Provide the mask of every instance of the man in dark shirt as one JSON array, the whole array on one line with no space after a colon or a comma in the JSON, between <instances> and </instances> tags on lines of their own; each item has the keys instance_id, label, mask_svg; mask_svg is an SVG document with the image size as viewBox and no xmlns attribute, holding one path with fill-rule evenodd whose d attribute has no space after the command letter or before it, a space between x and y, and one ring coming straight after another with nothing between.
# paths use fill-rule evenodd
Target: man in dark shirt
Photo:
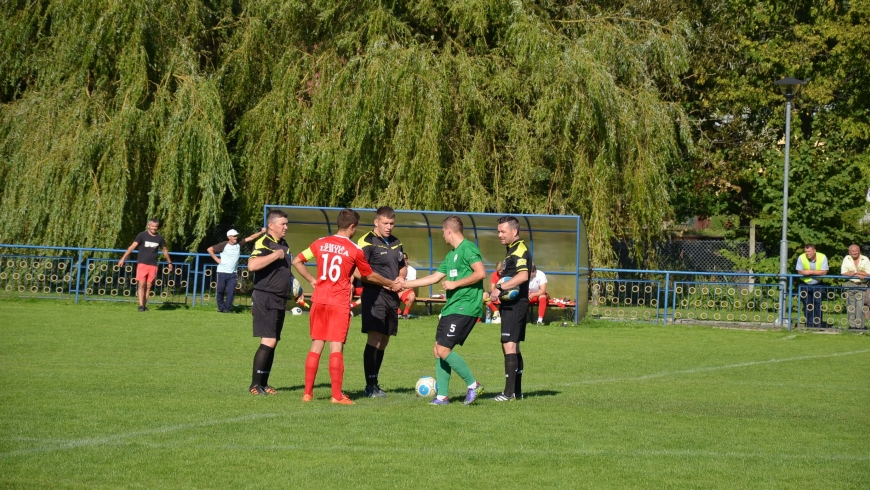
<instances>
[{"instance_id":1,"label":"man in dark shirt","mask_svg":"<svg viewBox=\"0 0 870 490\"><path fill-rule=\"evenodd\" d=\"M162 249L164 257L168 263L168 272L172 273L173 267L163 236L157 233L159 225L159 220L152 218L147 223L146 231L140 232L118 262L119 268L123 268L125 262L134 249L138 248L136 278L139 307L138 312L148 311L147 302L152 286L158 274L158 249Z\"/></svg>"},{"instance_id":2,"label":"man in dark shirt","mask_svg":"<svg viewBox=\"0 0 870 490\"><path fill-rule=\"evenodd\" d=\"M379 386L379 372L390 337L397 335L398 325L398 314L397 309L400 303L398 294L377 284L363 281L364 286L361 297L362 309L362 332L368 334L367 343L364 352L364 371L366 379L365 397L386 397L387 395ZM391 233L395 223L395 211L390 206L383 206L377 209L374 229L359 239L358 245L363 251L367 261L375 272L389 280L394 280L399 277L405 278L406 266L401 241Z\"/></svg>"},{"instance_id":3,"label":"man in dark shirt","mask_svg":"<svg viewBox=\"0 0 870 490\"><path fill-rule=\"evenodd\" d=\"M253 337L261 337L261 342L255 354L253 365L252 381L249 391L253 395L277 394L275 389L267 384L274 358L275 349L283 328L287 300L291 297L293 276L291 269L292 257L284 237L287 231L288 216L281 210L272 210L267 215L267 233L257 241L248 261L248 270L254 272L254 283L252 295Z\"/></svg>"},{"instance_id":4,"label":"man in dark shirt","mask_svg":"<svg viewBox=\"0 0 870 490\"><path fill-rule=\"evenodd\" d=\"M523 369L523 362L519 343L525 340L528 304L529 267L532 261L531 255L523 241L519 239L519 220L512 216L504 216L498 220L497 230L500 241L506 248L506 256L502 263L501 276L504 282L496 284L491 293L491 297L500 297L501 337L505 362L506 385L503 392L494 397L495 401L509 401L522 397L521 384ZM505 299L501 292L518 288L518 295L512 299Z\"/></svg>"}]
</instances>

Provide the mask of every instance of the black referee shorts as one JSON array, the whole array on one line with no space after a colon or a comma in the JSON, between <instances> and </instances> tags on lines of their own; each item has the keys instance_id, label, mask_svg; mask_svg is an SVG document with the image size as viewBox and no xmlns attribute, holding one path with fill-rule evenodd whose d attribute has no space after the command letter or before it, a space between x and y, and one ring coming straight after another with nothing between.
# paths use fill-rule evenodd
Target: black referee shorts
<instances>
[{"instance_id":1,"label":"black referee shorts","mask_svg":"<svg viewBox=\"0 0 870 490\"><path fill-rule=\"evenodd\" d=\"M253 336L264 338L274 338L279 340L284 323L286 304L286 299L276 295L266 292L254 290L252 294Z\"/></svg>"},{"instance_id":2,"label":"black referee shorts","mask_svg":"<svg viewBox=\"0 0 870 490\"><path fill-rule=\"evenodd\" d=\"M378 332L385 335L396 336L398 331L398 316L397 307L390 307L382 301L377 301L373 304L368 304L363 300L362 307L362 333L374 332Z\"/></svg>"},{"instance_id":3,"label":"black referee shorts","mask_svg":"<svg viewBox=\"0 0 870 490\"><path fill-rule=\"evenodd\" d=\"M528 299L521 299L513 304L505 304L503 301L500 307L501 325L501 343L514 342L520 342L525 340L526 329L528 309Z\"/></svg>"}]
</instances>

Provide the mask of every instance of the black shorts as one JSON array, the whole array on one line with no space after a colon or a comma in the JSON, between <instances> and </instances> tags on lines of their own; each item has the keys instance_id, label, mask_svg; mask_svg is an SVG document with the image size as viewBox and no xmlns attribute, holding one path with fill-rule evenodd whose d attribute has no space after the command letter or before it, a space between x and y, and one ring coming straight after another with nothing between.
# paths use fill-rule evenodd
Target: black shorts
<instances>
[{"instance_id":1,"label":"black shorts","mask_svg":"<svg viewBox=\"0 0 870 490\"><path fill-rule=\"evenodd\" d=\"M456 345L463 345L468 336L478 321L478 318L459 314L451 314L440 318L437 329L436 336L436 342L438 345L452 349Z\"/></svg>"},{"instance_id":2,"label":"black shorts","mask_svg":"<svg viewBox=\"0 0 870 490\"><path fill-rule=\"evenodd\" d=\"M396 307L391 307L379 301L372 305L363 302L362 307L362 333L373 332L378 332L385 335L396 336L398 331L398 313Z\"/></svg>"},{"instance_id":3,"label":"black shorts","mask_svg":"<svg viewBox=\"0 0 870 490\"><path fill-rule=\"evenodd\" d=\"M286 299L270 293L254 290L252 293L251 304L253 319L253 337L274 338L279 340L284 323L286 304Z\"/></svg>"},{"instance_id":4,"label":"black shorts","mask_svg":"<svg viewBox=\"0 0 870 490\"><path fill-rule=\"evenodd\" d=\"M512 342L520 342L525 340L528 309L528 300L521 299L514 304L506 305L503 301L500 307L501 327L501 343Z\"/></svg>"}]
</instances>

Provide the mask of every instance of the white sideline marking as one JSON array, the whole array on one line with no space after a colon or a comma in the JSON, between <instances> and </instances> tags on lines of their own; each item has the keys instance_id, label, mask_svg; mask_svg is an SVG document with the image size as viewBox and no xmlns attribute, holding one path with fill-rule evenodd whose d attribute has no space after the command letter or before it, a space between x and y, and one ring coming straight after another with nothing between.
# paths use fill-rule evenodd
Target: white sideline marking
<instances>
[{"instance_id":1,"label":"white sideline marking","mask_svg":"<svg viewBox=\"0 0 870 490\"><path fill-rule=\"evenodd\" d=\"M671 450L667 449L655 450L620 450L585 448L560 448L557 455L548 449L477 447L475 448L452 448L451 453L466 453L471 456L478 456L483 453L505 455L543 455L548 457L571 456L645 457L708 458L714 459L729 458L746 459L807 460L852 461L861 462L870 461L870 456L843 454L803 454L763 453L755 452L751 453L730 451L723 452L704 450ZM152 443L142 443L142 445L152 448L183 448L214 449L238 451L263 451L342 452L359 453L372 452L376 453L419 454L442 452L440 448L416 447L392 447L376 445L354 446L323 446L287 444L263 446L259 445L220 444Z\"/></svg>"},{"instance_id":2,"label":"white sideline marking","mask_svg":"<svg viewBox=\"0 0 870 490\"><path fill-rule=\"evenodd\" d=\"M125 439L156 434L161 434L197 428L214 426L260 419L278 417L280 414L253 414L245 416L220 420L207 421L163 427L99 437L69 440L49 445L0 453L0 457L5 457L72 449L79 447L85 447L120 443Z\"/></svg>"},{"instance_id":3,"label":"white sideline marking","mask_svg":"<svg viewBox=\"0 0 870 490\"><path fill-rule=\"evenodd\" d=\"M755 361L719 366L702 367L677 371L663 372L631 377L609 378L597 379L580 381L565 383L560 383L561 386L572 386L590 384L596 384L613 382L636 381L659 378L676 375L689 374L739 368L770 364L836 357L868 353L870 349L820 355L804 356L776 359L772 359L764 361Z\"/></svg>"}]
</instances>

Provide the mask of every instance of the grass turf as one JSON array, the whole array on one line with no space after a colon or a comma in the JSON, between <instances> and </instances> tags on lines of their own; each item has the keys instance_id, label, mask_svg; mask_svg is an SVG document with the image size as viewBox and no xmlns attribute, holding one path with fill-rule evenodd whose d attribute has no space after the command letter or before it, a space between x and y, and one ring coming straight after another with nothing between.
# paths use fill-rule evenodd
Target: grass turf
<instances>
[{"instance_id":1,"label":"grass turf","mask_svg":"<svg viewBox=\"0 0 870 490\"><path fill-rule=\"evenodd\" d=\"M381 385L390 393L387 399L363 399L362 349L365 341L355 317L346 349L345 391L358 402L352 407L329 405L327 360L322 360L313 404L301 403L305 352L308 348L307 317L288 317L270 383L281 391L276 397L251 397L246 390L257 340L251 337L250 314L222 315L206 309L156 309L142 314L129 304L71 304L26 300L0 302L0 380L0 486L8 488L117 488L410 487L741 488L865 488L870 478L870 335L738 330L592 322L570 328L530 326L524 346L526 400L500 404L488 399L503 387L503 365L497 325L479 324L460 352L488 392L476 406L462 407L465 386L455 374L450 384L452 406L434 407L413 394L418 377L433 374L434 317L401 322L399 336L392 339L382 368Z\"/></svg>"}]
</instances>

